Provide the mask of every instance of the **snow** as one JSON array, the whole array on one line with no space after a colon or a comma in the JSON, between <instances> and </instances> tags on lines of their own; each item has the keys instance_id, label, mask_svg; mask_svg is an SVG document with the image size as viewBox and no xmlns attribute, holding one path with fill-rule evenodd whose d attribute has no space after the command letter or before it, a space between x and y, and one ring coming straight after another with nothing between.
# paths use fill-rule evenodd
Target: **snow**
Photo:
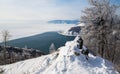
<instances>
[{"instance_id":1,"label":"snow","mask_svg":"<svg viewBox=\"0 0 120 74\"><path fill-rule=\"evenodd\" d=\"M88 60L87 60L85 55L80 52L80 48L79 50L77 47L78 42L77 44L78 37L76 37L74 41L70 41L65 44L65 46L59 48L58 51L55 52L51 54L36 58L28 60L23 61L8 65L2 66L0 66L0 69L3 69L4 71L4 73L2 74L119 74L114 68L110 62L98 56L94 56L90 53L89 52L89 56ZM81 55L76 56L74 53L76 52L80 54ZM85 46L84 47L85 49Z\"/></svg>"},{"instance_id":2,"label":"snow","mask_svg":"<svg viewBox=\"0 0 120 74\"><path fill-rule=\"evenodd\" d=\"M76 26L81 26L81 27L85 26L85 23L81 23Z\"/></svg>"}]
</instances>

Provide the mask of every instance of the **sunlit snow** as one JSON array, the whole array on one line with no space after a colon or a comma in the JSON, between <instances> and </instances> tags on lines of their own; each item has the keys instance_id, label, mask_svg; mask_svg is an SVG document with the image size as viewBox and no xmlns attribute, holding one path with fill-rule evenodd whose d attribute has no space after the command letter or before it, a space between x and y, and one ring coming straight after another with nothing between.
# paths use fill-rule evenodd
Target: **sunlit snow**
<instances>
[{"instance_id":1,"label":"sunlit snow","mask_svg":"<svg viewBox=\"0 0 120 74\"><path fill-rule=\"evenodd\" d=\"M80 49L77 48L77 44L76 40L79 38L77 38L73 41L67 42L65 45L65 46L59 48L59 50L51 54L44 56L33 59L28 60L19 62L9 65L4 66L0 66L0 69L3 70L3 74L118 74L120 73L116 72L114 68L110 62L101 58L97 56L93 56L92 54L89 54L89 56L88 60L87 60L85 55L80 52ZM77 57L74 53L76 52L81 54L78 56Z\"/></svg>"}]
</instances>

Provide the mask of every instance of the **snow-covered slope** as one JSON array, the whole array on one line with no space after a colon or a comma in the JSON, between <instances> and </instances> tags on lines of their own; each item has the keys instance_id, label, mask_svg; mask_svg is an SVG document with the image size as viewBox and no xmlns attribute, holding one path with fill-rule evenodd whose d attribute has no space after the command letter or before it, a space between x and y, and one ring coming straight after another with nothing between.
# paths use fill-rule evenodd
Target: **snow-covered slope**
<instances>
[{"instance_id":1,"label":"snow-covered slope","mask_svg":"<svg viewBox=\"0 0 120 74\"><path fill-rule=\"evenodd\" d=\"M92 54L89 54L89 59L87 60L85 55L80 52L80 49L77 48L77 44L76 40L79 38L75 37L77 38L73 41L67 42L66 45L60 48L59 47L59 51L57 51L51 54L37 58L24 61L23 61L9 65L4 66L0 66L0 70L3 70L3 74L120 74L116 72L111 63L97 56L93 56ZM79 53L81 55L75 55L75 52Z\"/></svg>"},{"instance_id":2,"label":"snow-covered slope","mask_svg":"<svg viewBox=\"0 0 120 74\"><path fill-rule=\"evenodd\" d=\"M80 23L80 24L73 26L62 32L61 33L62 35L73 36L77 36L79 33L81 29L81 27L84 27L85 25L85 23Z\"/></svg>"}]
</instances>

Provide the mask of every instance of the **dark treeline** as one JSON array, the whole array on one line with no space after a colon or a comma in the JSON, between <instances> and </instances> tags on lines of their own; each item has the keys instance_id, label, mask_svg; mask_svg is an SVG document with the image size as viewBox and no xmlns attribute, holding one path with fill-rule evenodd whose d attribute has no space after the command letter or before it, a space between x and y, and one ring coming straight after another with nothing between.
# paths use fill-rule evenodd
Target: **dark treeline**
<instances>
[{"instance_id":1,"label":"dark treeline","mask_svg":"<svg viewBox=\"0 0 120 74\"><path fill-rule=\"evenodd\" d=\"M7 46L5 47L6 49L5 53L3 53L4 51L4 46L0 46L0 65L9 64L19 61L28 59L33 58L40 56L45 55L44 53L39 50L33 49L22 48L14 47ZM5 57L3 56L6 55Z\"/></svg>"},{"instance_id":2,"label":"dark treeline","mask_svg":"<svg viewBox=\"0 0 120 74\"><path fill-rule=\"evenodd\" d=\"M120 72L120 56L119 58L120 54L120 15L118 14L116 13L118 13L117 9L120 9L119 6L118 6L114 4L110 3L110 0L89 0L89 2L91 5L91 7L87 8L83 11L84 15L82 17L81 15L81 20L86 22L86 25L83 29L82 27L81 35L84 41L84 45L86 45L89 49L93 50L96 54L97 55L98 55L112 62L118 71Z\"/></svg>"}]
</instances>

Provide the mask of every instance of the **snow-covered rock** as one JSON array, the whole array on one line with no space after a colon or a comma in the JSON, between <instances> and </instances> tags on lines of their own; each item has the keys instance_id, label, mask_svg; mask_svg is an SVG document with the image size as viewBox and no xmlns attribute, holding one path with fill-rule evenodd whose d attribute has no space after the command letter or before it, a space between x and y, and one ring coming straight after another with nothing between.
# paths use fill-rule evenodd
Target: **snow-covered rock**
<instances>
[{"instance_id":1,"label":"snow-covered rock","mask_svg":"<svg viewBox=\"0 0 120 74\"><path fill-rule=\"evenodd\" d=\"M23 61L8 65L2 66L0 66L0 71L3 70L3 74L119 74L114 68L110 62L97 56L93 56L93 55L89 53L89 57L88 60L87 60L85 55L80 52L80 49L77 48L77 44L79 44L77 42L78 38L76 37L77 38L73 41L67 42L64 47L59 48L59 50L51 54L37 58ZM75 52L81 54L79 55L75 55Z\"/></svg>"},{"instance_id":2,"label":"snow-covered rock","mask_svg":"<svg viewBox=\"0 0 120 74\"><path fill-rule=\"evenodd\" d=\"M63 35L72 36L77 36L81 30L81 28L85 26L85 23L81 23L79 24L69 28L66 30L62 32L59 32Z\"/></svg>"}]
</instances>

